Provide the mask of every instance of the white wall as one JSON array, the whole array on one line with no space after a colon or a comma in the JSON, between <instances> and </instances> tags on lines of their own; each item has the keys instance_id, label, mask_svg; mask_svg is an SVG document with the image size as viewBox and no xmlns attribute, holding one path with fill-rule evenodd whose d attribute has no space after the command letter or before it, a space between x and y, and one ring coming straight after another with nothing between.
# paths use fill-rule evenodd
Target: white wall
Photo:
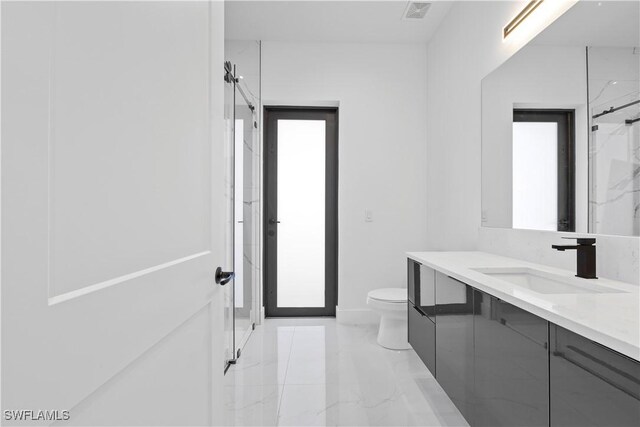
<instances>
[{"instance_id":1,"label":"white wall","mask_svg":"<svg viewBox=\"0 0 640 427\"><path fill-rule=\"evenodd\" d=\"M427 238L424 250L469 250L477 249L504 254L570 269L575 268L575 254L559 254L548 249L550 241L560 237L560 233L520 230L481 228L481 129L480 86L482 78L502 63L536 34L534 30L526 37L520 36L512 43L502 42L501 29L523 6L523 2L497 2L456 2L427 47L427 88L428 92L427 113L428 123L427 152L429 213L427 217ZM638 238L602 238L607 243L598 251L601 258L599 268L603 276L637 283L638 271ZM604 260L611 260L619 254L618 260L610 261L605 267Z\"/></svg>"},{"instance_id":2,"label":"white wall","mask_svg":"<svg viewBox=\"0 0 640 427\"><path fill-rule=\"evenodd\" d=\"M427 46L427 90L428 94L427 111L427 180L429 212L426 218L427 224L426 250L471 250L477 247L481 205L481 79L507 59L518 47L502 42L501 28L522 8L522 2L483 2L456 2Z\"/></svg>"},{"instance_id":3,"label":"white wall","mask_svg":"<svg viewBox=\"0 0 640 427\"><path fill-rule=\"evenodd\" d=\"M426 144L426 54L424 45L397 44L293 43L262 41L262 89L264 105L286 104L293 105L339 105L339 299L338 320L348 322L372 319L366 307L366 292L377 288L406 286L406 251L423 249L426 240ZM365 209L373 210L373 222L365 222Z\"/></svg>"}]
</instances>

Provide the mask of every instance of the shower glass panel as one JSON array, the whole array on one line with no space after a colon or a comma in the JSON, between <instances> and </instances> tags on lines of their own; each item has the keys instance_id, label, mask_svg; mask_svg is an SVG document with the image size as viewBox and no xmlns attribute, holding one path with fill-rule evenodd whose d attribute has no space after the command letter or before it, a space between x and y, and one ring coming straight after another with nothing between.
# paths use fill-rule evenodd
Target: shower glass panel
<instances>
[{"instance_id":1,"label":"shower glass panel","mask_svg":"<svg viewBox=\"0 0 640 427\"><path fill-rule=\"evenodd\" d=\"M261 231L260 180L261 160L259 132L260 128L260 43L252 41L227 41L225 43L225 68L230 71L225 75L226 86L225 102L226 145L229 149L230 153L224 161L230 165L226 176L229 182L229 195L233 200L229 223L229 234L233 247L230 258L236 278L225 287L224 329L225 333L225 356L227 367L241 357L241 351L249 338L256 322L259 318L258 296L257 292L260 283L261 267L260 257Z\"/></svg>"},{"instance_id":2,"label":"shower glass panel","mask_svg":"<svg viewBox=\"0 0 640 427\"><path fill-rule=\"evenodd\" d=\"M325 307L325 218L326 122L322 120L278 120L278 165L277 174L278 190L277 195L278 217L277 276L278 287L277 300L277 307Z\"/></svg>"},{"instance_id":3,"label":"shower glass panel","mask_svg":"<svg viewBox=\"0 0 640 427\"><path fill-rule=\"evenodd\" d=\"M254 173L255 154L258 140L257 129L257 119L253 110L237 87L235 111L235 187L234 193L235 213L235 257L234 270L236 275L234 282L234 300L236 348L241 349L251 333L254 320L254 301L253 297L254 279L253 262L256 245L255 238L255 228L257 223L253 205L257 188Z\"/></svg>"},{"instance_id":4,"label":"shower glass panel","mask_svg":"<svg viewBox=\"0 0 640 427\"><path fill-rule=\"evenodd\" d=\"M588 51L591 134L589 155L590 177L589 218L590 232L602 234L640 236L640 49L636 47L590 47Z\"/></svg>"},{"instance_id":5,"label":"shower glass panel","mask_svg":"<svg viewBox=\"0 0 640 427\"><path fill-rule=\"evenodd\" d=\"M224 100L225 150L224 166L227 191L226 192L226 197L230 198L233 192L234 146L234 124L235 100L234 102L235 88L233 82L225 82ZM226 366L235 359L234 322L233 295L233 281L222 288L224 309L223 311L224 323L224 362ZM229 208L226 213L225 234L225 248L227 249L225 253L224 265L229 267L233 266L234 236L234 208L233 203L226 203Z\"/></svg>"}]
</instances>

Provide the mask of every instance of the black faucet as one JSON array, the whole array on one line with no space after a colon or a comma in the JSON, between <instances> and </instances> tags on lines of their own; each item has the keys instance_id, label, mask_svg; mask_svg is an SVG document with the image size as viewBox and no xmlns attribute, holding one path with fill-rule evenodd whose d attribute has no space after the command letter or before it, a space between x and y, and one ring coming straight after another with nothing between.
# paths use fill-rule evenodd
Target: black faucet
<instances>
[{"instance_id":1,"label":"black faucet","mask_svg":"<svg viewBox=\"0 0 640 427\"><path fill-rule=\"evenodd\" d=\"M577 277L588 279L597 279L596 272L596 245L595 247L596 239L594 238L580 238L562 237L566 239L577 239L577 245L552 245L552 248L559 251L572 250L577 250Z\"/></svg>"}]
</instances>

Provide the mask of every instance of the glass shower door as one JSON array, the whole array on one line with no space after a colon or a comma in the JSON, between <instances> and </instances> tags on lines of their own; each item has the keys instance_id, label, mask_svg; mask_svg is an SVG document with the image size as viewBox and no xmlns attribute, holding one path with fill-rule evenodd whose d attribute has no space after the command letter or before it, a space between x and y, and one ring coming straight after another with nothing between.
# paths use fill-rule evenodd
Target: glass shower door
<instances>
[{"instance_id":1,"label":"glass shower door","mask_svg":"<svg viewBox=\"0 0 640 427\"><path fill-rule=\"evenodd\" d=\"M235 98L235 84L229 72L225 78L224 104L225 148L224 164L225 174L226 198L232 199L234 187L234 154ZM224 334L224 363L225 371L235 360L234 302L234 279L223 287L223 301L224 307L223 312ZM225 205L230 207L226 213L225 238L225 247L226 251L224 262L225 270L231 271L234 264L234 214L235 206L231 201ZM227 69L227 63L224 68Z\"/></svg>"},{"instance_id":2,"label":"glass shower door","mask_svg":"<svg viewBox=\"0 0 640 427\"><path fill-rule=\"evenodd\" d=\"M229 258L235 276L225 290L224 322L225 338L225 356L227 368L241 356L241 351L250 336L255 324L259 319L258 296L261 273L261 259L260 250L261 238L260 174L261 167L259 129L260 83L260 43L248 41L225 41L225 54L229 56L229 60L225 62L225 78L226 86L225 99L226 145L230 153L225 158L225 166L229 168L226 175L228 182L228 195L231 200L228 227L228 234L231 248Z\"/></svg>"},{"instance_id":3,"label":"glass shower door","mask_svg":"<svg viewBox=\"0 0 640 427\"><path fill-rule=\"evenodd\" d=\"M255 321L254 314L254 283L255 277L254 261L256 257L257 246L255 238L257 223L254 206L257 198L255 193L258 191L257 178L254 174L255 163L259 161L257 154L258 132L255 108L246 99L239 82L236 86L235 119L235 180L234 193L235 215L235 255L234 270L236 274L234 285L235 347L237 355L250 336Z\"/></svg>"}]
</instances>

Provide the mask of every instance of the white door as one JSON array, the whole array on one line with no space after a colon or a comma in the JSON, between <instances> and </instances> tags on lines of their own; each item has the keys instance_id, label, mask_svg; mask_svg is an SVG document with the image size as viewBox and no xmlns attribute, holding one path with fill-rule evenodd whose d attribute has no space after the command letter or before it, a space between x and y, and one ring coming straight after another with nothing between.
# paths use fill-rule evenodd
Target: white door
<instances>
[{"instance_id":1,"label":"white door","mask_svg":"<svg viewBox=\"0 0 640 427\"><path fill-rule=\"evenodd\" d=\"M6 425L17 423L9 418L21 417L31 426L33 418L70 415L61 425L199 425L215 423L220 412L223 355L222 288L214 283L214 269L219 265L228 270L224 231L229 195L225 196L223 119L223 2L141 2L2 3L2 229L2 416Z\"/></svg>"}]
</instances>

